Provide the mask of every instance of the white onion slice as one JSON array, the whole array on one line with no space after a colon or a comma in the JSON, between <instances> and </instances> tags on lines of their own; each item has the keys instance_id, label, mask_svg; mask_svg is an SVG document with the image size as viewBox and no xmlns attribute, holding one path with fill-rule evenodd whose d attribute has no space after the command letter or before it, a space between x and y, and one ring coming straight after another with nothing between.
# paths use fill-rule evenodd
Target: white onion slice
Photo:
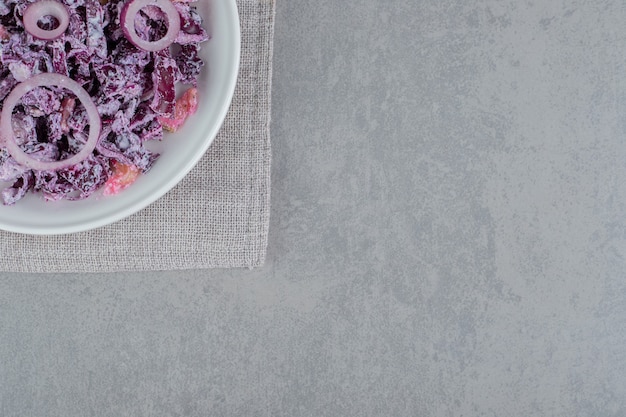
<instances>
[{"instance_id":1,"label":"white onion slice","mask_svg":"<svg viewBox=\"0 0 626 417\"><path fill-rule=\"evenodd\" d=\"M124 35L132 44L146 51L159 51L166 48L173 43L180 30L180 15L170 0L129 0L123 7L120 16L120 20ZM135 29L135 17L138 12L146 6L156 6L165 14L167 21L167 33L161 38L155 41L148 41L141 38L137 33Z\"/></svg>"},{"instance_id":2,"label":"white onion slice","mask_svg":"<svg viewBox=\"0 0 626 417\"><path fill-rule=\"evenodd\" d=\"M91 155L95 148L99 137L101 126L101 120L97 109L88 93L75 81L64 75L53 73L43 73L34 76L16 86L4 100L0 123L0 145L5 146L13 158L21 165L30 169L39 170L59 170L79 163ZM23 96L30 91L40 86L57 86L65 88L73 92L86 109L89 120L89 135L87 141L80 152L64 160L47 162L38 160L25 153L16 142L12 122L12 114L15 107Z\"/></svg>"},{"instance_id":3,"label":"white onion slice","mask_svg":"<svg viewBox=\"0 0 626 417\"><path fill-rule=\"evenodd\" d=\"M44 40L52 40L61 36L65 31L69 24L69 13L66 7L61 3L55 0L39 0L29 5L24 12L23 21L25 29L34 37ZM38 26L38 22L45 16L51 16L57 19L59 23L57 28L50 30L44 30Z\"/></svg>"}]
</instances>

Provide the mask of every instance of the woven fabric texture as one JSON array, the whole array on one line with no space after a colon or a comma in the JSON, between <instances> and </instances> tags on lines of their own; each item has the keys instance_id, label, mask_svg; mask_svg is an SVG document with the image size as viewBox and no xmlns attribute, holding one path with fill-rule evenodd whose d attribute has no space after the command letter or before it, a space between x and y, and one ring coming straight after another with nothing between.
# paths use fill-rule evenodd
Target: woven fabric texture
<instances>
[{"instance_id":1,"label":"woven fabric texture","mask_svg":"<svg viewBox=\"0 0 626 417\"><path fill-rule=\"evenodd\" d=\"M195 269L219 267L253 267L262 265L265 258L269 224L271 151L269 135L273 32L275 0L237 0L241 24L241 57L239 78L230 111L218 136L198 165L172 190L161 199L129 218L99 229L76 234L53 236L29 236L0 231L0 270L22 272L105 272L131 270L154 270Z\"/></svg>"}]
</instances>

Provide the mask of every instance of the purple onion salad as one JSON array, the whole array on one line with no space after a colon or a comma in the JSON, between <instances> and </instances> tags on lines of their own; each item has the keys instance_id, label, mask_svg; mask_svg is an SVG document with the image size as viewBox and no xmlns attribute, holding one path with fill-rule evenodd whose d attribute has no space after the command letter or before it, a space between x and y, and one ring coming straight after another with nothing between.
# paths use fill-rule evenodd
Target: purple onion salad
<instances>
[{"instance_id":1,"label":"purple onion salad","mask_svg":"<svg viewBox=\"0 0 626 417\"><path fill-rule=\"evenodd\" d=\"M161 140L165 132L176 131L197 108L197 82L204 61L199 57L200 44L208 39L202 20L189 0L3 0L0 4L0 182L9 185L0 190L0 199L5 206L15 204L30 191L41 193L45 200L72 200L83 199L101 189L104 195L116 194L134 182L138 176L149 171L159 156L144 145L150 141Z\"/></svg>"}]
</instances>

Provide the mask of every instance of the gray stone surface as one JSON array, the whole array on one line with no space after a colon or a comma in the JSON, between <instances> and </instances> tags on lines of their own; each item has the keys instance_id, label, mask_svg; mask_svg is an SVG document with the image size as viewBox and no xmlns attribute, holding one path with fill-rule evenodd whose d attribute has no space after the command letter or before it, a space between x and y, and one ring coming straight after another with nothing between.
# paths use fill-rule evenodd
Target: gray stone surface
<instances>
[{"instance_id":1,"label":"gray stone surface","mask_svg":"<svg viewBox=\"0 0 626 417\"><path fill-rule=\"evenodd\" d=\"M101 275L0 275L0 416L626 416L626 100L626 9L621 1L413 0L339 2L331 1L278 0L276 27L273 134L273 209L267 266L256 270L223 270Z\"/></svg>"}]
</instances>

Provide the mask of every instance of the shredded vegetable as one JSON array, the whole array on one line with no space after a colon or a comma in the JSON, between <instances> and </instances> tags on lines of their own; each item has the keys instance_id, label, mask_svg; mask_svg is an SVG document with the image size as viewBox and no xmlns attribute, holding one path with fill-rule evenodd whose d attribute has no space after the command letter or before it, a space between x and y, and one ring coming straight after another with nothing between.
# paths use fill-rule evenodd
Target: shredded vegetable
<instances>
[{"instance_id":1,"label":"shredded vegetable","mask_svg":"<svg viewBox=\"0 0 626 417\"><path fill-rule=\"evenodd\" d=\"M0 193L3 204L14 204L30 191L39 192L48 200L85 198L106 187L106 195L125 188L137 177L149 171L159 156L145 146L148 141L163 139L163 130L172 131L197 108L195 103L198 79L203 63L199 55L201 43L209 39L192 2L161 0L157 6L145 5L139 0L101 2L96 0L4 0L0 5L0 104L2 111L0 146L0 182L9 183ZM60 35L51 32L63 27L62 13L57 10L66 10L69 16L67 27ZM45 16L34 4L58 2ZM146 51L142 41L151 47L172 42L178 46ZM55 82L36 83L41 74L55 74ZM126 21L132 15L133 24L124 28L122 14L126 8ZM46 37L34 36L33 21ZM189 92L177 99L176 85ZM27 21L26 10L34 10L32 19ZM70 79L72 83L58 83L62 77ZM133 13L128 12L130 6L137 8ZM173 9L179 17L169 14ZM81 96L83 90L89 97Z\"/></svg>"}]
</instances>

